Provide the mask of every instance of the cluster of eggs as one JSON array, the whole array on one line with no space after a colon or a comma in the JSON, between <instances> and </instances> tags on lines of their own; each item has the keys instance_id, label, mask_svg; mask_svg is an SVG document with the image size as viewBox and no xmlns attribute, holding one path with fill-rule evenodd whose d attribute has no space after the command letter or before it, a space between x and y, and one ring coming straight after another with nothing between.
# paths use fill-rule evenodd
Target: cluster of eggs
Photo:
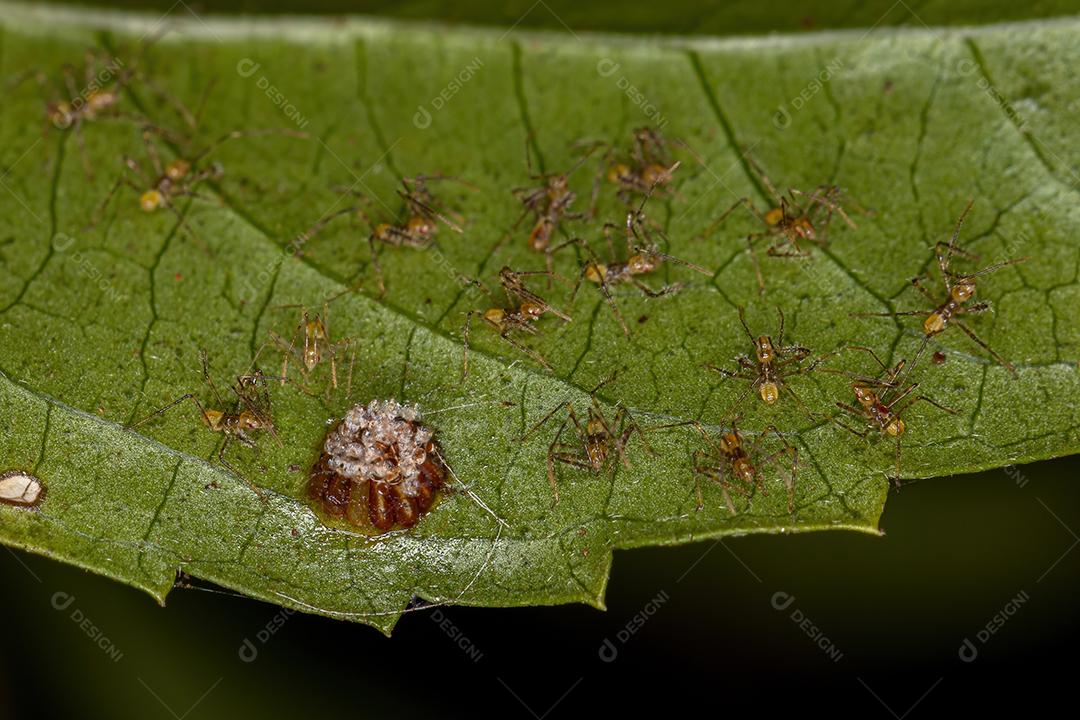
<instances>
[{"instance_id":1,"label":"cluster of eggs","mask_svg":"<svg viewBox=\"0 0 1080 720\"><path fill-rule=\"evenodd\" d=\"M334 518L345 518L350 524L361 527L369 524L383 533L393 527L412 527L430 509L446 480L447 470L433 438L433 431L422 424L417 408L392 400L374 400L366 405L356 404L326 436L320 456L311 471L308 488L309 494L327 514Z\"/></svg>"}]
</instances>

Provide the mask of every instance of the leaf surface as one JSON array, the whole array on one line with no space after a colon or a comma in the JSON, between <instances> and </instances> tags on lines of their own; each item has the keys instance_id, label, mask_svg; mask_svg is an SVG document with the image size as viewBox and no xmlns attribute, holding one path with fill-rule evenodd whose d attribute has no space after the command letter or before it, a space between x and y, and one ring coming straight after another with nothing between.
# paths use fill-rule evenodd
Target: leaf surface
<instances>
[{"instance_id":1,"label":"leaf surface","mask_svg":"<svg viewBox=\"0 0 1080 720\"><path fill-rule=\"evenodd\" d=\"M919 319L856 319L849 314L924 307L908 279L933 267L933 243L946 239L969 197L976 201L961 242L985 261L1029 255L1030 261L987 277L978 292L995 310L969 321L979 334L1020 369L1016 380L954 329L929 346L947 362L919 364L919 391L960 412L950 416L920 402L905 415L904 476L928 478L1074 453L1077 446L1078 253L1073 108L1079 25L1074 20L953 30L882 30L719 41L446 29L373 21L185 20L142 59L153 80L193 108L206 93L201 145L234 129L304 128L312 139L266 136L235 140L215 151L225 177L180 209L201 245L168 212L142 213L132 190L122 187L101 223L88 230L88 220L120 173L124 154L147 163L138 131L125 122L89 122L78 134L41 130L46 91L27 81L8 92L0 118L5 192L0 193L0 469L32 470L48 487L39 511L0 506L0 540L120 579L164 601L178 571L271 602L390 629L411 599L490 606L577 602L601 605L614 549L742 534L838 528L877 532L894 446L873 436L869 444L805 414L788 398L768 409L752 397L740 405L749 438L775 424L798 446L801 458L794 512L776 475L732 516L715 484L704 487L704 509L696 510L691 454L701 443L691 429L648 435L654 454L632 440L629 465L600 476L559 466L561 502L553 508L544 460L558 424L520 440L547 411L568 400L584 418L591 388L619 370L598 395L609 416L620 402L644 425L695 419L714 429L725 423L746 386L702 369L751 351L735 309L743 305L755 334L775 333L776 306L786 313L786 337L822 353L853 343L874 347L888 362L911 356L921 340ZM545 172L570 167L577 139L624 143L632 128L651 122L693 147L703 164L685 158L674 198L652 203L676 256L716 271L710 279L669 263L657 275L686 288L658 300L620 287L615 297L633 332L628 341L595 287L549 293L574 319L564 326L548 318L532 344L555 368L548 374L478 323L472 329L471 373L461 381L461 335L466 313L486 305L458 276L480 277L494 288L499 267L541 268L544 260L526 249L523 228L500 244L520 212L508 189L529 184L523 156L527 138ZM415 529L375 539L324 526L303 498L306 476L328 425L354 402L389 397L421 405L453 470L472 493L450 492ZM249 366L272 330L288 338L301 312L359 283L330 306L331 336L356 340L350 401L342 387L326 397L274 386L274 409L283 444L229 449L229 460L266 491L266 504L216 462L222 436L208 432L189 403L132 432L126 426L188 391L213 403L200 375L199 349L206 349L221 388ZM760 299L744 237L761 228L740 212L711 239L695 238L740 196L768 202L744 149L780 188L836 183L869 212L854 215L857 231L834 222L829 245L804 262L761 257L769 291ZM462 236L444 230L432 250L386 249L379 255L390 291L378 298L364 228L341 219L297 247L295 241L317 218L353 202L345 187L376 198L371 213L389 219L402 209L394 191L402 175L460 175L477 189L440 187L468 222ZM87 46L105 46L122 58L152 26L144 17L5 5L0 38L0 74L40 70L56 84L63 61L77 64ZM851 397L845 376L817 372L791 381L804 403L822 413ZM164 124L176 120L155 93L136 82L124 102ZM620 221L620 208L605 186L599 217ZM576 260L568 251L556 259L561 274L576 277ZM602 245L599 222L569 228ZM592 189L590 168L573 177L582 198ZM867 358L844 356L847 369L868 374Z\"/></svg>"}]
</instances>

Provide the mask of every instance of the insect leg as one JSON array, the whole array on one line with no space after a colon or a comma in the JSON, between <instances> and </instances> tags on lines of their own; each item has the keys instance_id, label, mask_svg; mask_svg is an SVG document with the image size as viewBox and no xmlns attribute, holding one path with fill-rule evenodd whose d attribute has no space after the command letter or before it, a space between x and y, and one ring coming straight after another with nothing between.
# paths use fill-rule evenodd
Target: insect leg
<instances>
[{"instance_id":1,"label":"insect leg","mask_svg":"<svg viewBox=\"0 0 1080 720\"><path fill-rule=\"evenodd\" d=\"M218 454L218 462L232 474L243 481L252 490L262 503L266 504L268 501L261 489L225 459L225 453L230 443L234 436L226 432L224 440ZM252 448L258 449L252 444Z\"/></svg>"},{"instance_id":2,"label":"insect leg","mask_svg":"<svg viewBox=\"0 0 1080 720\"><path fill-rule=\"evenodd\" d=\"M191 399L197 406L205 422L209 425L208 418L202 406L195 397L193 393L188 393L181 396L138 421L128 426L129 429L137 428L155 417L163 415L170 409L186 400Z\"/></svg>"},{"instance_id":3,"label":"insect leg","mask_svg":"<svg viewBox=\"0 0 1080 720\"><path fill-rule=\"evenodd\" d=\"M940 243L935 247L936 255L939 267L947 292L951 290L951 285L949 281L950 275L948 269L952 254L957 253L956 243L964 221L973 206L974 200L970 200L956 222L955 229L946 248L946 253L941 253Z\"/></svg>"},{"instance_id":4,"label":"insect leg","mask_svg":"<svg viewBox=\"0 0 1080 720\"><path fill-rule=\"evenodd\" d=\"M757 235L753 234L746 237L747 249L751 259L758 287L759 295L764 295L765 291L765 283L757 253L754 247L754 240L763 235Z\"/></svg>"},{"instance_id":5,"label":"insect leg","mask_svg":"<svg viewBox=\"0 0 1080 720\"><path fill-rule=\"evenodd\" d=\"M157 177L163 177L165 174L161 159L156 146L153 141L151 134L148 130L144 130L142 134L142 139L146 154L149 159Z\"/></svg>"},{"instance_id":6,"label":"insect leg","mask_svg":"<svg viewBox=\"0 0 1080 720\"><path fill-rule=\"evenodd\" d=\"M379 298L383 297L386 292L386 287L380 263L378 257L378 250L375 235L371 234L368 238L371 254L372 266L374 270L379 289Z\"/></svg>"},{"instance_id":7,"label":"insect leg","mask_svg":"<svg viewBox=\"0 0 1080 720\"><path fill-rule=\"evenodd\" d=\"M1004 367L1012 374L1015 379L1019 376L1014 365L1010 362L1006 360L994 350L973 331L966 324L954 319L953 322L958 327L975 342L988 352L1000 364Z\"/></svg>"},{"instance_id":8,"label":"insect leg","mask_svg":"<svg viewBox=\"0 0 1080 720\"><path fill-rule=\"evenodd\" d=\"M552 366L536 351L528 347L511 336L514 327L507 327L500 333L500 337L520 352L524 353L546 369L553 370ZM535 333L535 329L531 326L527 326L531 331Z\"/></svg>"}]
</instances>

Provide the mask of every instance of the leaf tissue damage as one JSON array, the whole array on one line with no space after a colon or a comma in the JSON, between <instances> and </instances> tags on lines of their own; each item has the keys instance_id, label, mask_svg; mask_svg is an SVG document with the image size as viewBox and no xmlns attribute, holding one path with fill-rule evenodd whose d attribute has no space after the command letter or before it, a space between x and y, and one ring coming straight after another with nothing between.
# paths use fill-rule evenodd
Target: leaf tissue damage
<instances>
[{"instance_id":1,"label":"leaf tissue damage","mask_svg":"<svg viewBox=\"0 0 1080 720\"><path fill-rule=\"evenodd\" d=\"M390 629L412 601L500 606L579 601L601 606L613 549L741 534L838 528L875 532L891 476L931 477L1059 456L1077 449L1077 272L1074 96L1077 21L957 30L807 35L794 39L642 42L631 38L445 30L354 21L334 25L184 21L164 33L142 18L3 4L0 70L5 79L0 206L0 539L139 586L163 602L179 571L270 602ZM409 443L351 436L320 475L328 434L353 405L387 400L419 407L424 423L391 412ZM968 199L975 200L954 247L949 240Z\"/></svg>"}]
</instances>

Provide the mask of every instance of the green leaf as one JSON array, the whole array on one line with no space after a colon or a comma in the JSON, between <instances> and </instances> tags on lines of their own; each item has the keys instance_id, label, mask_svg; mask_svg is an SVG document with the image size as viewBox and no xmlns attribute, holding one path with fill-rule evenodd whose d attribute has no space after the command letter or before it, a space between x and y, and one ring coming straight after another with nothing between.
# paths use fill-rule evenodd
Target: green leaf
<instances>
[{"instance_id":1,"label":"green leaf","mask_svg":"<svg viewBox=\"0 0 1080 720\"><path fill-rule=\"evenodd\" d=\"M599 395L609 414L621 402L645 425L695 419L717 430L745 388L701 368L749 351L735 308L743 304L754 332L774 333L777 305L786 312L788 337L823 353L853 342L872 347L891 362L911 356L921 339L918 321L854 318L849 313L922 307L908 280L927 268L969 198L977 200L962 245L987 260L1027 254L1032 260L987 277L979 290L995 309L970 323L1020 370L1016 380L954 329L932 344L948 361L919 364L920 391L961 412L953 417L921 403L905 415L904 476L947 475L1062 455L1077 449L1077 269L1072 68L1080 26L1075 20L969 29L833 33L751 40L658 40L423 27L372 21L203 21L187 18L141 61L155 82L194 108L207 93L198 146L233 129L305 128L313 139L267 136L235 140L214 153L226 170L211 196L181 207L207 251L167 213L145 214L125 187L92 231L86 225L130 155L146 163L138 130L125 122L88 122L80 135L41 129L45 93L31 80L6 91L0 122L4 188L0 196L0 468L32 471L48 491L37 511L0 505L0 540L122 580L164 601L178 570L260 599L390 629L412 598L487 606L582 602L600 606L614 548L678 543L750 532L790 532L832 528L877 532L894 446L876 437L867 445L829 423L811 420L788 398L769 409L752 399L741 405L748 434L776 424L798 445L801 461L793 513L778 473L767 473L767 488L729 514L717 485L704 487L705 508L696 510L691 454L701 443L690 429L649 435L655 456L632 440L629 466L601 476L558 466L562 501L554 508L544 463L555 424L522 442L523 433L564 399L584 413L592 386L620 370ZM471 375L460 381L464 313L484 307L456 276L492 278L503 264L522 269L543 267L520 233L498 246L520 211L508 189L528 184L523 148L530 137L543 170L572 165L576 139L619 141L650 120L693 147L705 165L685 160L674 199L653 203L652 214L667 227L673 255L717 271L709 280L670 263L658 274L687 288L658 300L621 288L615 299L633 328L628 341L595 287L550 292L574 317L566 326L547 320L532 344L556 369L548 374L479 324L473 328ZM355 402L388 397L421 404L457 477L472 490L451 492L412 530L373 539L324 526L305 501L305 478L330 421ZM359 282L364 285L331 305L331 334L357 340L351 401L341 387L326 398L274 386L274 409L283 444L230 449L228 459L265 491L266 503L216 462L222 436L208 431L188 404L132 431L124 427L188 391L212 401L200 378L199 349L206 349L221 387L247 368L271 332L290 334L302 305L312 308ZM707 241L693 238L742 194L767 202L741 151L745 147L781 188L837 183L872 213L856 214L857 231L834 222L828 247L804 262L762 257L769 293L759 299L744 235L760 229L740 214ZM295 251L294 239L324 213L343 206L341 185L381 198L388 216L400 210L394 190L402 175L438 172L467 178L478 190L443 188L467 220L464 236L443 231L436 250L385 249L380 256L390 292L377 298L364 228L337 221ZM153 24L142 17L3 5L0 71L5 78L39 70L55 83L88 46L104 46L122 57ZM819 372L792 380L802 400L822 413L850 396L846 377ZM165 124L177 121L151 87L136 82L124 102ZM600 218L620 219L617 201L605 197ZM576 276L570 252L556 258L560 273ZM600 222L568 229L599 240ZM574 177L580 195L589 194L591 170ZM845 367L867 374L864 358L844 356Z\"/></svg>"},{"instance_id":2,"label":"green leaf","mask_svg":"<svg viewBox=\"0 0 1080 720\"><path fill-rule=\"evenodd\" d=\"M566 30L662 33L686 35L745 35L781 31L792 32L842 28L921 27L928 25L965 25L1014 20L1026 20L1076 14L1078 7L1075 0L1046 0L1033 4L1020 4L999 0L981 0L977 3L937 2L900 3L895 0L867 0L854 4L817 2L810 5L800 0L774 0L767 7L748 2L702 3L696 0L671 0L662 4L628 0L594 0L585 4L574 0L516 0L480 1L452 4L433 4L427 0L260 0L218 0L205 10L214 13L295 13L360 14L407 20L437 20L448 23L467 23L501 28ZM161 14L176 8L170 0L114 0L107 4L113 7L141 8ZM94 0L42 0L59 4L102 5ZM200 14L204 12L198 5L192 5Z\"/></svg>"}]
</instances>

